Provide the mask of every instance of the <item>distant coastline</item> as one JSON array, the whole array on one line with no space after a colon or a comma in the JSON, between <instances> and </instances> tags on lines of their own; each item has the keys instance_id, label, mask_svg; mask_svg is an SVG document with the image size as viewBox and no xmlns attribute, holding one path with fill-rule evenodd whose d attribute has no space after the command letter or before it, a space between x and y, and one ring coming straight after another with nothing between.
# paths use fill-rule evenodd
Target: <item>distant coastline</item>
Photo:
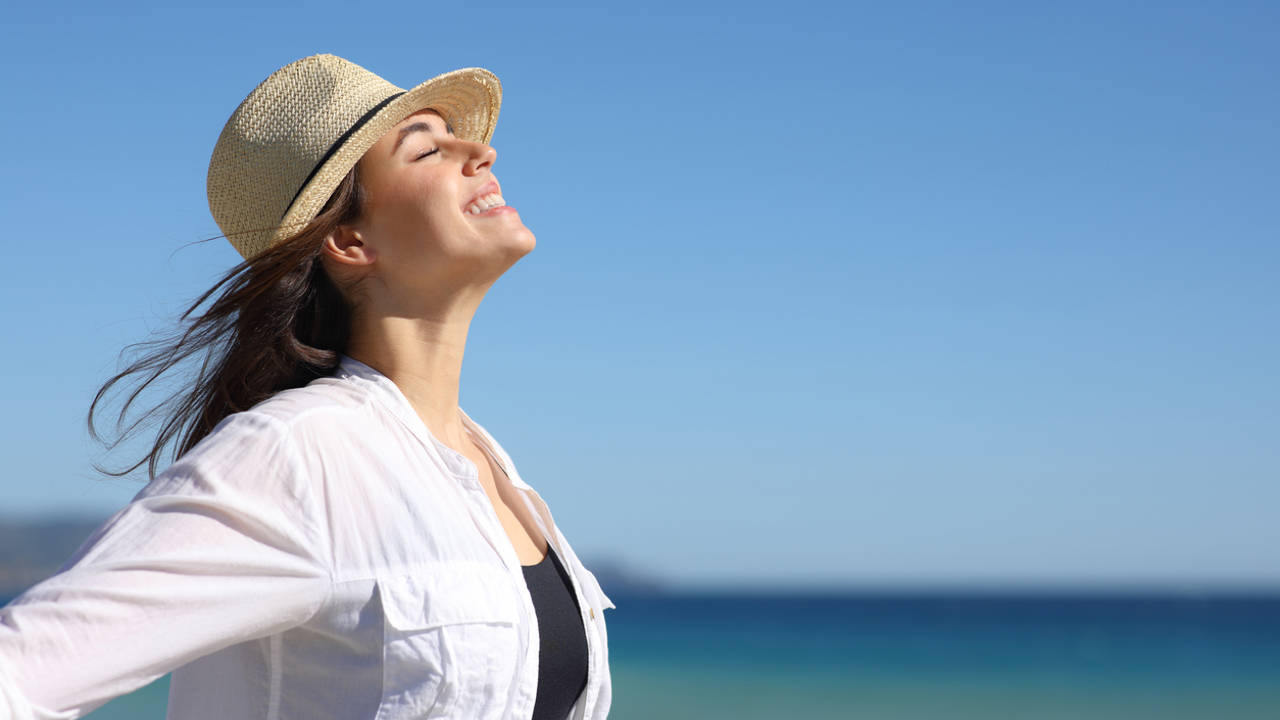
<instances>
[{"instance_id":1,"label":"distant coastline","mask_svg":"<svg viewBox=\"0 0 1280 720\"><path fill-rule=\"evenodd\" d=\"M81 545L106 519L81 516L63 517L15 518L0 518L0 597L9 598L17 595L31 586L56 573Z\"/></svg>"},{"instance_id":2,"label":"distant coastline","mask_svg":"<svg viewBox=\"0 0 1280 720\"><path fill-rule=\"evenodd\" d=\"M1114 584L1100 583L1087 584L1025 579L1018 583L934 582L900 583L867 581L835 584L707 583L694 586L674 582L637 571L624 562L583 552L583 560L609 596L632 597L653 596L763 598L780 596L892 598L905 599L933 597L1035 599L1107 598L1244 599L1280 600L1280 584L1232 585L1187 582ZM0 600L8 600L57 572L91 534L108 518L81 516L10 518L0 517Z\"/></svg>"}]
</instances>

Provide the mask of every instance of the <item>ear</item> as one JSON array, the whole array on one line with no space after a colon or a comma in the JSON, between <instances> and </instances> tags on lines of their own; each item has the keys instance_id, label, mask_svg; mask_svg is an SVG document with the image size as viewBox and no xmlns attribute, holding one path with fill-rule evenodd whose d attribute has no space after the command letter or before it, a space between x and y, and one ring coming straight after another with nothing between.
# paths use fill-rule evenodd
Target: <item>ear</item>
<instances>
[{"instance_id":1,"label":"ear","mask_svg":"<svg viewBox=\"0 0 1280 720\"><path fill-rule=\"evenodd\" d=\"M323 240L322 252L332 261L351 266L367 266L372 264L376 256L374 249L364 242L360 232L351 226L340 225Z\"/></svg>"}]
</instances>

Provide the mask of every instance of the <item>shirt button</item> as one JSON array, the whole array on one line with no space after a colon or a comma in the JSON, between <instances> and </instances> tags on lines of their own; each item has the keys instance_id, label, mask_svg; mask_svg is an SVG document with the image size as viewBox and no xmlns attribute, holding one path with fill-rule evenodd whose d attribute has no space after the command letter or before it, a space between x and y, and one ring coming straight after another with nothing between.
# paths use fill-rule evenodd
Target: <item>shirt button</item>
<instances>
[{"instance_id":1,"label":"shirt button","mask_svg":"<svg viewBox=\"0 0 1280 720\"><path fill-rule=\"evenodd\" d=\"M594 619L594 608L589 608L589 611L590 617L593 621Z\"/></svg>"}]
</instances>

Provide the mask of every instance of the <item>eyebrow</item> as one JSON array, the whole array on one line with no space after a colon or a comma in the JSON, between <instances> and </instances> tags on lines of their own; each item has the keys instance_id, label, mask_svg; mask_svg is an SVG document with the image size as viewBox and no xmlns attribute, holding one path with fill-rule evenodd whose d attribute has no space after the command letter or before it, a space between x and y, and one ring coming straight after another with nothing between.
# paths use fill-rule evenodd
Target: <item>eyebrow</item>
<instances>
[{"instance_id":1,"label":"eyebrow","mask_svg":"<svg viewBox=\"0 0 1280 720\"><path fill-rule=\"evenodd\" d=\"M414 132L432 132L433 130L427 122L419 121L405 127L400 130L395 144L392 150L392 155L396 152L401 144L408 135ZM454 134L454 130L451 124L446 121L445 123L448 134Z\"/></svg>"}]
</instances>

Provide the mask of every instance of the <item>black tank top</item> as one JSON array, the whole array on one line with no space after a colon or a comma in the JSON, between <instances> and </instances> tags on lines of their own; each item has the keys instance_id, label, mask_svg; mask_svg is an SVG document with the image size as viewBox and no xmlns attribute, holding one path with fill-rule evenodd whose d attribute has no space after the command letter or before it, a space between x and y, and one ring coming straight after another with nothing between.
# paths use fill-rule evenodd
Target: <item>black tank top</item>
<instances>
[{"instance_id":1,"label":"black tank top","mask_svg":"<svg viewBox=\"0 0 1280 720\"><path fill-rule=\"evenodd\" d=\"M587 642L578 604L568 574L553 549L548 545L547 556L537 564L521 566L535 608L540 636L538 681L532 720L564 720L587 684Z\"/></svg>"}]
</instances>

